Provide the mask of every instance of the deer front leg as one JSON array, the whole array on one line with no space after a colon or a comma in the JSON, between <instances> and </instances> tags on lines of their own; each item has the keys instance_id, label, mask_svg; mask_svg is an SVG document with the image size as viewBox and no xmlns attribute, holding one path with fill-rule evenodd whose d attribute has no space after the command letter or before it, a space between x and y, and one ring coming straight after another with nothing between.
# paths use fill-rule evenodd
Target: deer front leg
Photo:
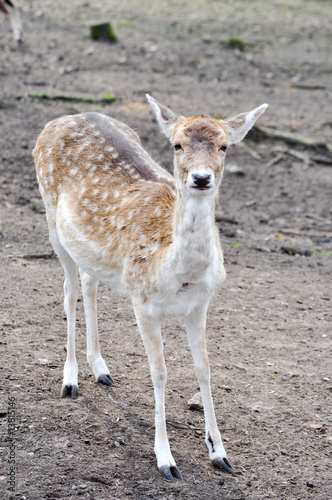
<instances>
[{"instance_id":1,"label":"deer front leg","mask_svg":"<svg viewBox=\"0 0 332 500\"><path fill-rule=\"evenodd\" d=\"M85 315L86 319L87 361L97 381L105 385L112 385L114 382L112 378L105 362L101 355L99 342L97 318L97 280L89 275L80 268L80 274L83 293Z\"/></svg>"},{"instance_id":2,"label":"deer front leg","mask_svg":"<svg viewBox=\"0 0 332 500\"><path fill-rule=\"evenodd\" d=\"M172 480L176 477L182 479L181 473L177 467L171 452L167 435L166 427L165 406L165 389L167 377L167 373L163 351L163 346L160 321L149 316L142 308L135 306L135 312L137 321L148 358L152 380L154 388L155 402L155 444L154 449L157 460L157 464L160 471L168 480Z\"/></svg>"},{"instance_id":3,"label":"deer front leg","mask_svg":"<svg viewBox=\"0 0 332 500\"><path fill-rule=\"evenodd\" d=\"M191 348L196 375L199 383L204 410L206 433L205 441L209 451L211 461L216 468L223 469L229 472L233 472L232 466L227 458L227 455L222 443L221 436L217 425L211 391L210 382L210 371L205 337L206 321L206 313L208 304L204 304L203 306L197 307L186 317L186 327L189 346Z\"/></svg>"}]
</instances>

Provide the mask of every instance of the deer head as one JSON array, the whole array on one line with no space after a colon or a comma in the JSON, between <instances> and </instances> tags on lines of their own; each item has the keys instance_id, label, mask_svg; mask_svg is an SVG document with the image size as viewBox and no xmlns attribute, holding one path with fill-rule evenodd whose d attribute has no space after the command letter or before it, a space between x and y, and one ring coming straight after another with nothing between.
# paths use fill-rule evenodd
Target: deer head
<instances>
[{"instance_id":1,"label":"deer head","mask_svg":"<svg viewBox=\"0 0 332 500\"><path fill-rule=\"evenodd\" d=\"M168 108L160 104L148 94L145 95L153 109L162 132L168 137L174 150L174 173L179 191L188 193L192 195L203 196L210 194L216 196L221 182L226 153L230 145L240 142L252 127L258 118L267 108L267 103L253 110L225 120L218 120L205 115L195 116L188 118L176 115Z\"/></svg>"}]
</instances>

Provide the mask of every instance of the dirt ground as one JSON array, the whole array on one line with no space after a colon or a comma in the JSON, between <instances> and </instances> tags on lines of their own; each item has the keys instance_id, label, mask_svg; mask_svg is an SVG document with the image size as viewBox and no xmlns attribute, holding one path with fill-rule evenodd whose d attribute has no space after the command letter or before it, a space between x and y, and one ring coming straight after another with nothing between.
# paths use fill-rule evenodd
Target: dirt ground
<instances>
[{"instance_id":1,"label":"dirt ground","mask_svg":"<svg viewBox=\"0 0 332 500\"><path fill-rule=\"evenodd\" d=\"M12 40L5 15L0 18L0 205L0 256L1 442L0 497L32 500L86 498L98 500L119 499L277 499L332 498L332 420L331 305L332 257L331 42L331 2L322 0L254 1L107 1L20 1L25 43L18 47ZM79 396L77 400L59 399L65 353L65 320L62 302L62 270L51 249L31 156L36 137L46 122L64 114L95 110L117 117L136 129L148 151L167 169L172 169L172 154L165 137L160 135L144 96L146 91L178 113L186 115L202 113L226 116L251 109L267 101L269 107L258 123L270 132L252 134L229 153L218 214L228 276L223 288L215 294L208 315L208 340L216 414L227 452L236 472L234 476L213 469L204 441L204 420L202 412L189 410L186 403L198 390L182 319L167 321L163 329L168 377L166 410L170 445L185 480L166 481L158 472L153 451L154 399L147 361L130 303L105 287L99 286L99 322L102 350L116 384L111 388L96 384L86 364L83 304L78 302L77 339L79 370ZM91 23L111 21L120 41L115 44L93 41L87 36ZM15 461L15 492L9 490L10 457ZM116 96L114 103L100 101L107 94ZM287 135L286 140L277 139L280 131Z\"/></svg>"}]
</instances>

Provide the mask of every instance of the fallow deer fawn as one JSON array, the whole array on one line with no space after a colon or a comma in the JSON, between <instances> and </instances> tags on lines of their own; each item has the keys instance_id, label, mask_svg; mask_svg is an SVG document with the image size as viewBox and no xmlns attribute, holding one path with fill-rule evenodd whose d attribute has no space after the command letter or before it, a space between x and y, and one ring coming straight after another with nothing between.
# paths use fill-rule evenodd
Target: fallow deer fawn
<instances>
[{"instance_id":1,"label":"fallow deer fawn","mask_svg":"<svg viewBox=\"0 0 332 500\"><path fill-rule=\"evenodd\" d=\"M183 478L171 453L166 431L165 410L166 370L161 332L161 321L164 316L183 315L203 402L206 426L206 442L213 466L233 472L222 443L215 416L210 386L210 373L205 338L207 308L215 287L225 279L223 256L214 219L214 214L227 149L230 145L241 141L266 108L266 104L230 119L218 120L204 115L187 118L177 115L147 95L161 129L169 139L174 150L174 177L153 161L143 148L136 133L123 123L98 113L90 112L56 119L47 125L38 138L34 155L40 191L45 204L51 242L65 270L64 303L67 320L67 351L61 395L78 396L78 367L75 355L75 320L78 289L77 266L80 270L87 329L87 360L97 381L107 385L113 384L110 372L100 352L97 325L96 296L98 280L130 296L149 361L155 396L155 452L159 469L167 479Z\"/></svg>"}]
</instances>

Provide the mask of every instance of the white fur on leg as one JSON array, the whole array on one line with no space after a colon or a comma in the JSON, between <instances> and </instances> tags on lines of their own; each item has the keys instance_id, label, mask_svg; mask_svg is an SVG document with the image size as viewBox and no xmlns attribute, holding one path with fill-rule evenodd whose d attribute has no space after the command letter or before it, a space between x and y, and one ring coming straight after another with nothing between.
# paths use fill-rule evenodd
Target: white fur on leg
<instances>
[{"instance_id":1,"label":"white fur on leg","mask_svg":"<svg viewBox=\"0 0 332 500\"><path fill-rule=\"evenodd\" d=\"M204 410L205 419L206 435L205 441L208 448L211 460L228 458L222 442L220 433L217 425L211 391L210 384L210 371L205 338L206 315L208 304L204 304L203 306L197 307L186 317L186 325L188 340L192 353L196 375L199 383Z\"/></svg>"},{"instance_id":2,"label":"white fur on leg","mask_svg":"<svg viewBox=\"0 0 332 500\"><path fill-rule=\"evenodd\" d=\"M63 386L71 387L76 386L77 388L78 384L78 365L76 359L70 359L70 361L67 357L67 359L64 366L63 379Z\"/></svg>"},{"instance_id":3,"label":"white fur on leg","mask_svg":"<svg viewBox=\"0 0 332 500\"><path fill-rule=\"evenodd\" d=\"M96 279L92 277L82 270L80 268L80 274L83 293L85 315L86 317L86 327L87 331L86 335L87 343L87 361L97 381L103 376L111 377L109 370L104 360L101 355L100 350L97 319L97 287L98 283Z\"/></svg>"},{"instance_id":4,"label":"white fur on leg","mask_svg":"<svg viewBox=\"0 0 332 500\"><path fill-rule=\"evenodd\" d=\"M160 321L149 316L146 311L138 304L134 305L136 318L148 358L152 380L154 388L155 400L155 445L154 450L156 455L158 468L176 467L175 461L170 450L169 442L167 437L165 407L165 389L167 377L167 371L164 358L163 349L163 345L161 333L161 326Z\"/></svg>"},{"instance_id":5,"label":"white fur on leg","mask_svg":"<svg viewBox=\"0 0 332 500\"><path fill-rule=\"evenodd\" d=\"M88 363L97 381L98 381L101 376L105 375L111 378L110 372L104 360L101 355L96 353L91 353L93 354L88 355L87 358Z\"/></svg>"},{"instance_id":6,"label":"white fur on leg","mask_svg":"<svg viewBox=\"0 0 332 500\"><path fill-rule=\"evenodd\" d=\"M78 386L78 367L76 359L75 348L76 309L78 293L77 267L75 263L61 244L56 230L49 222L50 228L50 240L61 262L65 272L64 291L64 307L67 318L67 355L64 367L63 383L64 395L71 391L69 389Z\"/></svg>"}]
</instances>

